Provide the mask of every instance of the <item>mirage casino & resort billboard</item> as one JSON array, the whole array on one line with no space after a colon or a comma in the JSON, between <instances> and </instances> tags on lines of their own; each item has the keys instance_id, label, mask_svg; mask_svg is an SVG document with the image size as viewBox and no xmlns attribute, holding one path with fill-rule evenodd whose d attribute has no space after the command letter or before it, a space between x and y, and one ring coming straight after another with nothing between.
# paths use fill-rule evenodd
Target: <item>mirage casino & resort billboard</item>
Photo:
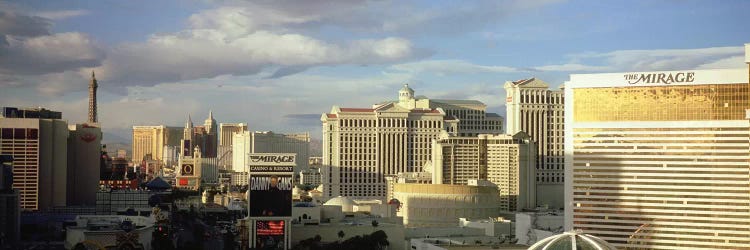
<instances>
[{"instance_id":1,"label":"mirage casino & resort billboard","mask_svg":"<svg viewBox=\"0 0 750 250\"><path fill-rule=\"evenodd\" d=\"M296 154L264 154L261 153L257 154L249 154L247 163L249 168L249 191L250 189L249 209L250 217L290 217L292 208L293 175L294 171Z\"/></svg>"}]
</instances>

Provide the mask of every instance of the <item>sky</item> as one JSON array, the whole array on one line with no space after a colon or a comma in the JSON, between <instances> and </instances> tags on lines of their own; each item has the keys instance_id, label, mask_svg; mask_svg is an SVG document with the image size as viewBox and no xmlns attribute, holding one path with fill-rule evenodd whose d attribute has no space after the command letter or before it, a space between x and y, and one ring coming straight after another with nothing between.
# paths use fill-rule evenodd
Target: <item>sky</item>
<instances>
[{"instance_id":1,"label":"sky","mask_svg":"<svg viewBox=\"0 0 750 250\"><path fill-rule=\"evenodd\" d=\"M570 74L745 67L743 45L750 42L750 28L746 25L750 1L611 1L513 0L503 1L271 0L250 1L218 0L112 1L53 1L32 0L28 1L0 1L0 106L42 107L63 112L63 118L72 123L86 121L88 81L93 70L99 82L98 101L99 120L106 136L128 139L133 125L158 125L183 126L189 114L196 125L202 124L211 109L218 122L246 122L252 130L286 132L310 132L314 138L321 138L320 115L333 107L368 107L377 102L397 99L397 92L406 82L419 95L440 99L476 99L488 105L488 112L504 114L504 82L534 77L544 80L555 88L568 79Z\"/></svg>"}]
</instances>

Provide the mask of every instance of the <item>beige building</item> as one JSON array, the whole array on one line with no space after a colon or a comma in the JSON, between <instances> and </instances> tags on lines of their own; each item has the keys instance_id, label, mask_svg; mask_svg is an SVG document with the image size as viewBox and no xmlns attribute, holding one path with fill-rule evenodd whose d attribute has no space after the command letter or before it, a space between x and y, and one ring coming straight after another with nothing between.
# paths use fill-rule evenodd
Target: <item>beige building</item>
<instances>
[{"instance_id":1,"label":"beige building","mask_svg":"<svg viewBox=\"0 0 750 250\"><path fill-rule=\"evenodd\" d=\"M452 226L457 225L460 218L476 219L481 218L497 217L500 213L500 205L497 187L490 185L485 186L467 185L430 184L404 183L394 183L394 198L400 202L401 206L396 215L402 216L404 225L408 227L429 227Z\"/></svg>"},{"instance_id":2,"label":"beige building","mask_svg":"<svg viewBox=\"0 0 750 250\"><path fill-rule=\"evenodd\" d=\"M248 127L246 123L219 123L219 131L220 135L219 140L219 146L232 146L233 136L234 133L240 133L248 131Z\"/></svg>"},{"instance_id":3,"label":"beige building","mask_svg":"<svg viewBox=\"0 0 750 250\"><path fill-rule=\"evenodd\" d=\"M395 175L386 176L386 201L391 201L394 197L393 198L394 188L396 183L404 183L427 184L432 184L432 168L431 164L427 164L423 170L423 172L415 172L399 173Z\"/></svg>"},{"instance_id":4,"label":"beige building","mask_svg":"<svg viewBox=\"0 0 750 250\"><path fill-rule=\"evenodd\" d=\"M321 180L322 176L320 168L315 167L313 168L308 168L310 169L300 171L300 175L299 182L301 184L313 185L317 186L321 184Z\"/></svg>"},{"instance_id":5,"label":"beige building","mask_svg":"<svg viewBox=\"0 0 750 250\"><path fill-rule=\"evenodd\" d=\"M750 249L750 195L750 154L750 124L748 120L749 68L736 69L693 70L572 75L566 86L566 135L565 142L566 164L566 197L565 218L566 230L577 229L598 236L620 248L677 249ZM750 44L746 44L746 61L750 64Z\"/></svg>"},{"instance_id":6,"label":"beige building","mask_svg":"<svg viewBox=\"0 0 750 250\"><path fill-rule=\"evenodd\" d=\"M183 132L182 128L176 127L170 127L162 125L156 126L133 126L132 153L132 161L138 163L142 160L145 155L150 154L154 160L162 161L164 146L179 146Z\"/></svg>"},{"instance_id":7,"label":"beige building","mask_svg":"<svg viewBox=\"0 0 750 250\"><path fill-rule=\"evenodd\" d=\"M537 196L535 174L535 167L536 149L535 145L525 133L519 132L514 135L488 135L484 134L474 137L441 137L433 142L433 156L432 183L439 184L468 185L469 180L487 180L497 185L500 197L500 208L505 211L515 211L523 209L530 209L536 207Z\"/></svg>"},{"instance_id":8,"label":"beige building","mask_svg":"<svg viewBox=\"0 0 750 250\"><path fill-rule=\"evenodd\" d=\"M233 137L235 133L241 133L249 130L246 123L219 123L219 142L217 156L219 160L218 165L221 169L227 169L231 170L233 161Z\"/></svg>"},{"instance_id":9,"label":"beige building","mask_svg":"<svg viewBox=\"0 0 750 250\"><path fill-rule=\"evenodd\" d=\"M269 131L257 131L253 132L246 131L234 134L233 157L232 170L238 172L248 172L246 161L249 153L297 153L296 162L295 173L308 169L308 164L310 141L310 136L308 132L302 133L284 134L276 133Z\"/></svg>"},{"instance_id":10,"label":"beige building","mask_svg":"<svg viewBox=\"0 0 750 250\"><path fill-rule=\"evenodd\" d=\"M564 159L564 95L563 90L550 90L549 84L539 79L531 78L517 81L507 81L504 86L507 95L506 100L506 113L507 119L506 133L513 134L523 131L531 137L537 146L536 172L537 190L537 204L560 208L563 207Z\"/></svg>"},{"instance_id":11,"label":"beige building","mask_svg":"<svg viewBox=\"0 0 750 250\"><path fill-rule=\"evenodd\" d=\"M181 155L179 159L178 167L179 168L175 169L176 174L175 181L175 186L179 188L183 188L187 189L198 190L202 184L203 178L203 171L202 164L205 162L202 158L201 153L199 147L195 147L191 155L185 156Z\"/></svg>"},{"instance_id":12,"label":"beige building","mask_svg":"<svg viewBox=\"0 0 750 250\"><path fill-rule=\"evenodd\" d=\"M96 192L99 187L100 171L101 143L102 135L101 128L84 124L68 125L69 135L67 143L68 147L67 168L67 206L92 206L96 204Z\"/></svg>"},{"instance_id":13,"label":"beige building","mask_svg":"<svg viewBox=\"0 0 750 250\"><path fill-rule=\"evenodd\" d=\"M67 148L67 142L69 134L67 122L59 119L33 118L9 118L4 114L0 119L0 154L13 155L13 189L20 190L20 205L23 210L43 210L50 209L55 206L66 206L67 174L68 155Z\"/></svg>"},{"instance_id":14,"label":"beige building","mask_svg":"<svg viewBox=\"0 0 750 250\"><path fill-rule=\"evenodd\" d=\"M399 92L399 100L380 103L368 108L341 108L335 105L330 112L321 116L323 132L323 193L325 197L346 196L357 198L367 198L384 199L387 193L385 177L404 172L422 172L422 167L432 159L432 140L437 138L442 132L455 135L481 133L500 133L502 129L502 118L495 114L485 113L486 106L480 102L460 100L434 100L414 96L414 90L405 85ZM446 109L455 114L448 115Z\"/></svg>"}]
</instances>

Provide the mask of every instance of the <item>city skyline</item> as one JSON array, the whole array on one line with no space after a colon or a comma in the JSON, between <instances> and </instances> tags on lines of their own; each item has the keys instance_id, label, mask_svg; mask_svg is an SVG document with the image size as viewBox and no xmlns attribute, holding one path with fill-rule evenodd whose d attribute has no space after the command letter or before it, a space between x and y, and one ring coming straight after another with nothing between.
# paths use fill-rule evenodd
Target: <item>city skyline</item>
<instances>
[{"instance_id":1,"label":"city skyline","mask_svg":"<svg viewBox=\"0 0 750 250\"><path fill-rule=\"evenodd\" d=\"M415 2L403 3L358 1L290 3L282 1L266 2L163 2L146 5L117 2L86 3L76 1L56 4L42 1L17 2L0 2L0 33L6 37L0 48L8 53L0 61L0 106L40 106L63 112L67 121L82 122L87 118L87 86L93 69L99 82L98 115L103 131L127 138L133 125L181 125L188 114L201 117L212 109L220 122L247 122L250 130L272 130L282 132L310 131L313 138L320 138L319 116L333 105L358 106L384 100L395 100L394 91L406 82L432 98L475 99L488 104L488 112L505 113L503 82L536 77L556 88L572 73L618 72L714 68L740 68L744 66L742 45L750 39L750 32L742 27L742 14L750 4L742 1L725 1L720 5L698 1L674 2L584 3L577 1L526 1L453 3ZM61 52L56 45L69 48Z\"/></svg>"}]
</instances>

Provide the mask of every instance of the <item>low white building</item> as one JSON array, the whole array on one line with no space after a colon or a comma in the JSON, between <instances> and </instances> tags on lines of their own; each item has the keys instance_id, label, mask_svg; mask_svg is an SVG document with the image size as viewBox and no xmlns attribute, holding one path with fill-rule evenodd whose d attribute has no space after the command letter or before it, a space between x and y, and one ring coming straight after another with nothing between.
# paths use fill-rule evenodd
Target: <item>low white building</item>
<instances>
[{"instance_id":1,"label":"low white building","mask_svg":"<svg viewBox=\"0 0 750 250\"><path fill-rule=\"evenodd\" d=\"M108 249L112 248L121 249L141 249L148 250L152 249L151 244L154 221L152 217L132 216L98 215L81 215L76 217L76 225L67 227L66 239L64 245L65 249L74 249L78 244L82 245L88 249Z\"/></svg>"},{"instance_id":2,"label":"low white building","mask_svg":"<svg viewBox=\"0 0 750 250\"><path fill-rule=\"evenodd\" d=\"M368 234L381 230L387 235L389 243L389 249L406 249L406 243L404 233L405 228L400 217L384 217L372 214L363 210L370 209L378 204L366 201L360 204L353 200L345 197L337 197L330 200L321 206L309 202L305 203L297 203L292 210L291 246L294 246L303 240L320 236L322 242L327 242L344 241L352 237Z\"/></svg>"},{"instance_id":3,"label":"low white building","mask_svg":"<svg viewBox=\"0 0 750 250\"><path fill-rule=\"evenodd\" d=\"M542 239L558 234L563 233L564 217L564 213L555 211L544 211L540 212L533 212L517 213L515 219L516 220L515 235L518 239L518 244L531 245Z\"/></svg>"}]
</instances>

